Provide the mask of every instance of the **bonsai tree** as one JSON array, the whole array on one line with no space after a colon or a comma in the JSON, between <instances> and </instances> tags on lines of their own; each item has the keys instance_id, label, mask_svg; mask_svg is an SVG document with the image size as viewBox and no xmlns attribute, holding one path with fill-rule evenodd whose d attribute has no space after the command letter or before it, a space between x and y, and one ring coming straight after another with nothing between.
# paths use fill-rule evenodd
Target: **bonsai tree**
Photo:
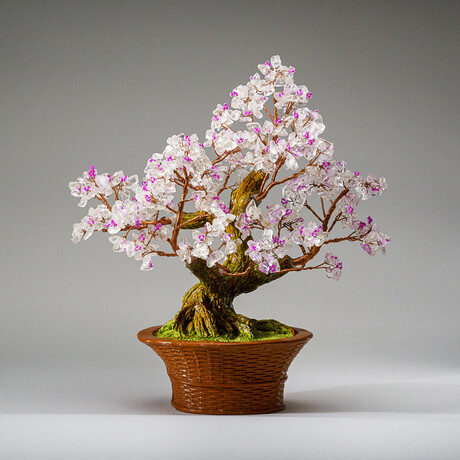
<instances>
[{"instance_id":1,"label":"bonsai tree","mask_svg":"<svg viewBox=\"0 0 460 460\"><path fill-rule=\"evenodd\" d=\"M112 174L99 174L93 166L69 186L72 195L81 199L78 206L83 207L93 198L101 202L73 227L72 242L86 240L95 232L107 233L114 250L141 262L141 270L153 270L155 257L178 257L197 278L197 282L184 296L181 310L160 330L159 335L195 338L257 339L263 333L292 333L289 328L273 320L256 321L235 312L232 302L235 298L294 271L323 270L329 279L338 280L342 273L342 262L330 250L339 243L356 242L370 256L383 252L390 238L380 230L371 217L361 220L356 211L359 202L381 194L386 188L386 180L371 174L364 178L358 171L348 170L345 161L335 161L333 144L320 137L325 128L321 114L306 107L312 95L307 87L294 82L295 68L282 65L279 55L258 66L259 70L246 84L237 86L230 94L231 102L217 105L203 144L196 135L175 135L169 138L163 153L154 153L148 161L142 180L119 171ZM324 256L318 256L324 247Z\"/></svg>"}]
</instances>

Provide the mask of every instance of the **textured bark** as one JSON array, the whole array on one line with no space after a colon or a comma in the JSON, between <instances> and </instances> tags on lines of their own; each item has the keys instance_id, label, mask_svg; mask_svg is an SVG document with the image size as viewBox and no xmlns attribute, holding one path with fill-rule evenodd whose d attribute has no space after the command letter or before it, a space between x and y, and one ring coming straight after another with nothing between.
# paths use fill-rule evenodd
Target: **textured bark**
<instances>
[{"instance_id":1,"label":"textured bark","mask_svg":"<svg viewBox=\"0 0 460 460\"><path fill-rule=\"evenodd\" d=\"M211 222L213 218L212 215L205 212L197 211L198 212L188 213L184 212L182 216L181 223L181 229L195 229L200 228L204 226L206 222Z\"/></svg>"},{"instance_id":2,"label":"textured bark","mask_svg":"<svg viewBox=\"0 0 460 460\"><path fill-rule=\"evenodd\" d=\"M224 292L217 293L210 291L208 286L201 282L199 282L186 293L183 299L183 304L175 319L175 328L180 332L184 334L194 334L205 337L220 336L237 336L241 334L251 335L251 331L250 324L252 320L241 315L236 314L233 308L233 296Z\"/></svg>"}]
</instances>

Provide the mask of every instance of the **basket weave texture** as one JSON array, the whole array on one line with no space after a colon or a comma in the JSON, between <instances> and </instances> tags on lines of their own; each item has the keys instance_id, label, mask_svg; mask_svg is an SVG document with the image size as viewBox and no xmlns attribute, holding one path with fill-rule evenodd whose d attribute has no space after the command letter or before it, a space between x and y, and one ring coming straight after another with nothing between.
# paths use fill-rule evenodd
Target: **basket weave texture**
<instances>
[{"instance_id":1,"label":"basket weave texture","mask_svg":"<svg viewBox=\"0 0 460 460\"><path fill-rule=\"evenodd\" d=\"M312 333L301 328L293 328L295 335L289 338L249 342L231 342L183 341L156 337L155 334L162 326L155 326L139 332L138 338L156 352L165 363L172 386L172 405L179 411L206 414L250 414L275 412L284 409L284 385L287 378L287 370L292 361L302 348L312 337Z\"/></svg>"}]
</instances>

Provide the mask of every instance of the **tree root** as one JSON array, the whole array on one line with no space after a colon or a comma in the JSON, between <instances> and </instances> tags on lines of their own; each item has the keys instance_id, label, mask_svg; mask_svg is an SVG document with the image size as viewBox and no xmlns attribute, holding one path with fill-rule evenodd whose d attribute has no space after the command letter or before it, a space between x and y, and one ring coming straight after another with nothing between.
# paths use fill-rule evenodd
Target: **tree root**
<instances>
[{"instance_id":1,"label":"tree root","mask_svg":"<svg viewBox=\"0 0 460 460\"><path fill-rule=\"evenodd\" d=\"M231 341L259 340L276 336L292 336L292 329L274 320L257 320L235 313L232 304L232 299L221 295L215 296L209 293L203 284L198 283L185 294L182 307L174 319L165 324L159 332L162 337L196 340L202 339Z\"/></svg>"}]
</instances>

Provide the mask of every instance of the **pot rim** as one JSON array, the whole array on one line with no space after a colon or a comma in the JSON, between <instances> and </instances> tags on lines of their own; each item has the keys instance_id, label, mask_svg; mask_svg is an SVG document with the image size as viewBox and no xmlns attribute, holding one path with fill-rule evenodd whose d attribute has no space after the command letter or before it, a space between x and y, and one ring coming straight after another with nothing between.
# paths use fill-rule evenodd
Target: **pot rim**
<instances>
[{"instance_id":1,"label":"pot rim","mask_svg":"<svg viewBox=\"0 0 460 460\"><path fill-rule=\"evenodd\" d=\"M206 346L210 347L247 346L254 346L270 344L274 344L298 342L302 342L310 340L313 336L311 332L302 328L292 327L291 328L295 333L295 335L291 337L276 339L271 339L254 341L238 342L199 341L194 341L173 339L156 337L154 333L158 331L163 325L158 325L141 330L137 335L138 339L145 344L165 344L170 345L174 344L180 346L199 347Z\"/></svg>"}]
</instances>

